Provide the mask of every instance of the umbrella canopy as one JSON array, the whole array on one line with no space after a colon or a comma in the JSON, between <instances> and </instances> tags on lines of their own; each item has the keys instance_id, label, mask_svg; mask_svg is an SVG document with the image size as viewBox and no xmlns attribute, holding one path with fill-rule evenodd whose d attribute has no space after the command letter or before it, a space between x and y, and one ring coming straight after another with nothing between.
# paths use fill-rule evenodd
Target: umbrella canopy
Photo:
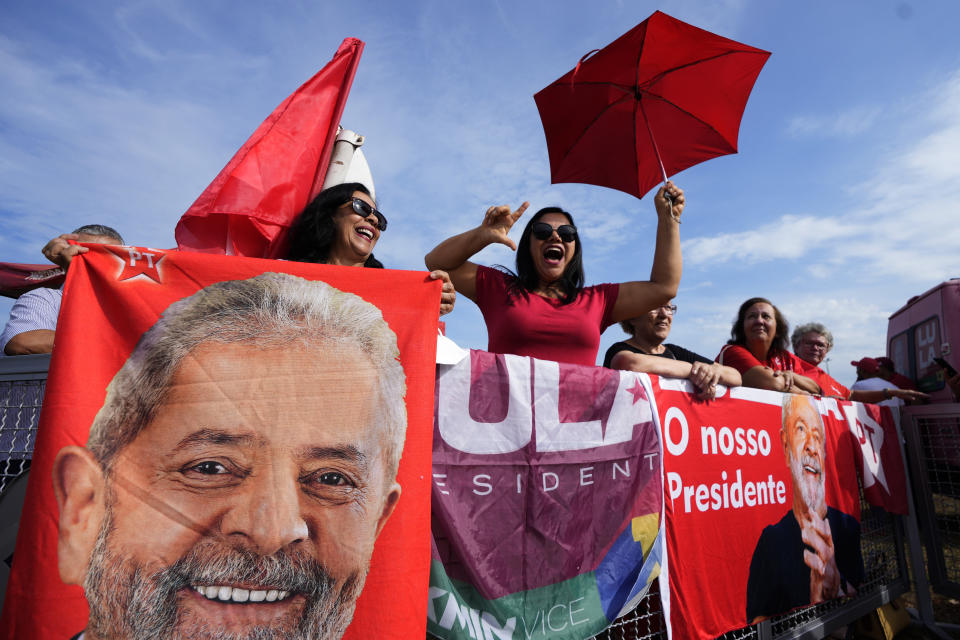
<instances>
[{"instance_id":1,"label":"umbrella canopy","mask_svg":"<svg viewBox=\"0 0 960 640\"><path fill-rule=\"evenodd\" d=\"M736 152L740 121L752 87L770 53L702 30L658 11L612 43L583 57L574 69L534 95L546 135L553 183L574 182L610 187L640 197L668 176L710 158Z\"/></svg>"},{"instance_id":2,"label":"umbrella canopy","mask_svg":"<svg viewBox=\"0 0 960 640\"><path fill-rule=\"evenodd\" d=\"M320 192L329 164L340 120L364 44L356 38L346 38L329 63L278 106L253 134L178 222L175 233L179 250L257 257L284 257L285 232L306 205Z\"/></svg>"}]
</instances>

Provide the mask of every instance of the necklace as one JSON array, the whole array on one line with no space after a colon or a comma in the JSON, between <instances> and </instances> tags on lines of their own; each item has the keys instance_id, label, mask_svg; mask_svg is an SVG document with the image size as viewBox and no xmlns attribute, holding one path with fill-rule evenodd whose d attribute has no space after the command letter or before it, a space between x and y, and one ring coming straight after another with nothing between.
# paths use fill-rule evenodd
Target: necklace
<instances>
[{"instance_id":1,"label":"necklace","mask_svg":"<svg viewBox=\"0 0 960 640\"><path fill-rule=\"evenodd\" d=\"M646 355L659 355L663 353L666 349L661 343L660 347L659 351L654 350L657 348L649 349L641 345L636 342L635 338L630 338L625 342L639 350L640 353Z\"/></svg>"}]
</instances>

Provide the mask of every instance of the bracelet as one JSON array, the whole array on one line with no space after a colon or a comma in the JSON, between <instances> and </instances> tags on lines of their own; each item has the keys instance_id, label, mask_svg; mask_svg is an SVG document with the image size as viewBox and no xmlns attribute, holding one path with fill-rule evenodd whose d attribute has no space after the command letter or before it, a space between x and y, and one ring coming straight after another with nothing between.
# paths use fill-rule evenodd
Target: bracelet
<instances>
[{"instance_id":1,"label":"bracelet","mask_svg":"<svg viewBox=\"0 0 960 640\"><path fill-rule=\"evenodd\" d=\"M889 388L885 388L884 390L883 388L884 398L889 400L892 396L891 390Z\"/></svg>"},{"instance_id":2,"label":"bracelet","mask_svg":"<svg viewBox=\"0 0 960 640\"><path fill-rule=\"evenodd\" d=\"M677 224L681 224L680 217L674 214L673 209L673 202L672 198L668 197L667 196L667 200L670 206L670 216Z\"/></svg>"},{"instance_id":3,"label":"bracelet","mask_svg":"<svg viewBox=\"0 0 960 640\"><path fill-rule=\"evenodd\" d=\"M671 219L677 223L677 224L681 224L680 217L674 214L673 209L673 199L670 195L665 193L664 196L669 206L669 212Z\"/></svg>"}]
</instances>

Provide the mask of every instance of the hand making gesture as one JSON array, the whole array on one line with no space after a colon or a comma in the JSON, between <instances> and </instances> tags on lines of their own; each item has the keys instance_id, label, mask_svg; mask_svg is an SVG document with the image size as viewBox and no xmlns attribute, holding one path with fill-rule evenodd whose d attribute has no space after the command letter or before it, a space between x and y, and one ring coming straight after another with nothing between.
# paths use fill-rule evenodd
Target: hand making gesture
<instances>
[{"instance_id":1,"label":"hand making gesture","mask_svg":"<svg viewBox=\"0 0 960 640\"><path fill-rule=\"evenodd\" d=\"M683 191L674 185L672 181L667 181L657 192L654 199L655 206L658 216L668 216L678 223L685 204L685 199Z\"/></svg>"},{"instance_id":2,"label":"hand making gesture","mask_svg":"<svg viewBox=\"0 0 960 640\"><path fill-rule=\"evenodd\" d=\"M515 251L516 245L513 240L508 237L509 232L514 224L522 215L529 206L529 202L525 202L513 212L508 205L492 206L487 210L480 228L487 236L489 243L500 243Z\"/></svg>"}]
</instances>

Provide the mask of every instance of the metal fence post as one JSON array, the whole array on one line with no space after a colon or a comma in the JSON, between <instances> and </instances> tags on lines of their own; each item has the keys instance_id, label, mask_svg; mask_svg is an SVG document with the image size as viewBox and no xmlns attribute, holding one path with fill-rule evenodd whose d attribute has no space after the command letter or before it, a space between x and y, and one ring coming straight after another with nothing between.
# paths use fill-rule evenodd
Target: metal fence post
<instances>
[{"instance_id":1,"label":"metal fence post","mask_svg":"<svg viewBox=\"0 0 960 640\"><path fill-rule=\"evenodd\" d=\"M912 473L923 474L924 470L918 449L919 439L916 424L912 415L902 412L896 412L899 419L895 420L899 445L906 472L905 479L909 514L905 517L908 548L913 577L914 591L916 595L919 614L922 624L939 637L949 640L951 637L937 627L933 609L929 583L927 578L921 538L917 521L917 515L913 492ZM904 439L902 422L904 419L910 422L911 446L914 464L909 464Z\"/></svg>"}]
</instances>

